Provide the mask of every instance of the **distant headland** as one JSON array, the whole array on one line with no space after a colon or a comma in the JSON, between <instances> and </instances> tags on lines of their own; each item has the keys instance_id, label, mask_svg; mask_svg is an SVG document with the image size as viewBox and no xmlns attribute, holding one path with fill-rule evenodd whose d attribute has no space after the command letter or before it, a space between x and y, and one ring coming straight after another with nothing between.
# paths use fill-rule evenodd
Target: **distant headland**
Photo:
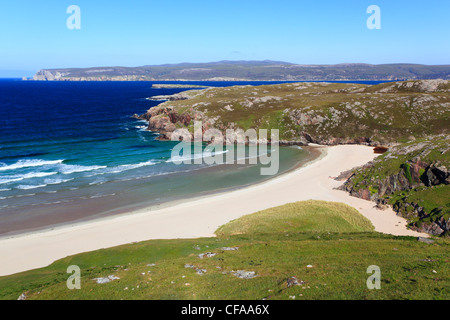
<instances>
[{"instance_id":1,"label":"distant headland","mask_svg":"<svg viewBox=\"0 0 450 320\"><path fill-rule=\"evenodd\" d=\"M450 79L450 65L427 65L402 63L377 65L360 63L349 63L329 65L306 65L267 60L262 61L224 61L205 63L188 63L140 66L141 67L103 67L81 68L46 69L39 70L31 80L52 81L179 81L347 81L389 81L427 79Z\"/></svg>"}]
</instances>

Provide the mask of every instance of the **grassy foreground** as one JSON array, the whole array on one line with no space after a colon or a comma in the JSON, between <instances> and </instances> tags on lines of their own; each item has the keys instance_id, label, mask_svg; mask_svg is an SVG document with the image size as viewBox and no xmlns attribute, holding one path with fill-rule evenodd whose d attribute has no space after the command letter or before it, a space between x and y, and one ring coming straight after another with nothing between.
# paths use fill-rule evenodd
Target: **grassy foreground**
<instances>
[{"instance_id":1,"label":"grassy foreground","mask_svg":"<svg viewBox=\"0 0 450 320\"><path fill-rule=\"evenodd\" d=\"M240 218L219 228L216 238L165 240L153 240L80 254L59 260L47 267L0 278L0 299L16 299L23 293L30 299L300 299L450 299L449 239L437 239L431 244L420 242L412 237L397 237L374 232L371 223L356 210L344 204L321 201L304 201L266 210ZM70 275L66 271L69 265L78 265L81 270L81 289L69 290L65 284ZM368 277L367 268L372 265L378 265L381 271L381 289L368 290L366 283ZM93 279L113 275L119 278L108 283L99 284ZM250 278L239 278L238 270L249 272Z\"/></svg>"}]
</instances>

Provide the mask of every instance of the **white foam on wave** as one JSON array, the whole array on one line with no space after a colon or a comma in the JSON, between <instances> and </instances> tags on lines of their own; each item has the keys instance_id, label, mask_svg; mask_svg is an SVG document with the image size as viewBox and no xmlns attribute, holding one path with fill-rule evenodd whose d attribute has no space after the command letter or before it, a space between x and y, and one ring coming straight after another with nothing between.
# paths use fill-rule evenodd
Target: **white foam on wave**
<instances>
[{"instance_id":1,"label":"white foam on wave","mask_svg":"<svg viewBox=\"0 0 450 320\"><path fill-rule=\"evenodd\" d=\"M26 190L40 188L47 186L47 184L42 184L44 185L20 185L16 187L17 189Z\"/></svg>"},{"instance_id":2,"label":"white foam on wave","mask_svg":"<svg viewBox=\"0 0 450 320\"><path fill-rule=\"evenodd\" d=\"M59 172L32 172L22 175L12 175L7 177L3 176L2 178L0 175L0 184L5 184L13 182L21 181L27 179L37 178L44 177L57 174Z\"/></svg>"},{"instance_id":3,"label":"white foam on wave","mask_svg":"<svg viewBox=\"0 0 450 320\"><path fill-rule=\"evenodd\" d=\"M16 198L25 197L35 196L37 194L33 193L31 194L17 195L15 196Z\"/></svg>"},{"instance_id":4,"label":"white foam on wave","mask_svg":"<svg viewBox=\"0 0 450 320\"><path fill-rule=\"evenodd\" d=\"M218 155L225 154L229 152L229 150L226 150L222 151L218 151L213 153L209 152L204 152L200 154L189 155L185 156L174 156L170 158L170 159L165 162L168 162L181 163L185 161L192 161L196 159L203 158L214 157L212 156ZM231 164L235 164L239 161L253 159L258 159L259 157L269 155L269 151L265 152L254 155L250 155L250 154L243 157L236 158ZM270 152L275 152L276 150L275 148L271 148ZM223 163L228 163L226 162L225 158Z\"/></svg>"},{"instance_id":5,"label":"white foam on wave","mask_svg":"<svg viewBox=\"0 0 450 320\"><path fill-rule=\"evenodd\" d=\"M0 166L0 171L4 171L17 169L29 167L35 167L49 165L59 164L63 162L65 160L46 160L36 159L33 159L29 160L20 160L17 162L13 164Z\"/></svg>"},{"instance_id":6,"label":"white foam on wave","mask_svg":"<svg viewBox=\"0 0 450 320\"><path fill-rule=\"evenodd\" d=\"M206 152L190 155L184 156L173 156L165 162L168 162L166 163L173 162L178 162L180 163L186 161L191 161L196 159L213 157L218 155L228 153L229 151L230 150L226 150L222 151L210 152Z\"/></svg>"},{"instance_id":7,"label":"white foam on wave","mask_svg":"<svg viewBox=\"0 0 450 320\"><path fill-rule=\"evenodd\" d=\"M0 179L0 184L5 184L13 182L15 182L23 180L23 178L12 178L8 179Z\"/></svg>"},{"instance_id":8,"label":"white foam on wave","mask_svg":"<svg viewBox=\"0 0 450 320\"><path fill-rule=\"evenodd\" d=\"M129 164L121 165L113 167L106 168L106 169L88 176L86 177L92 177L92 176L108 174L119 173L129 170L135 169L146 166L154 165L157 163L155 162L150 160L150 161L143 162L135 164Z\"/></svg>"},{"instance_id":9,"label":"white foam on wave","mask_svg":"<svg viewBox=\"0 0 450 320\"><path fill-rule=\"evenodd\" d=\"M88 184L91 185L99 185L103 184L107 182L106 180L96 180Z\"/></svg>"},{"instance_id":10,"label":"white foam on wave","mask_svg":"<svg viewBox=\"0 0 450 320\"><path fill-rule=\"evenodd\" d=\"M144 125L140 126L135 126L136 129L139 129L139 131L147 131L148 127L148 125Z\"/></svg>"},{"instance_id":11,"label":"white foam on wave","mask_svg":"<svg viewBox=\"0 0 450 320\"><path fill-rule=\"evenodd\" d=\"M45 179L44 182L45 183L49 185L59 184L67 182L73 180L73 178L69 178L71 179Z\"/></svg>"},{"instance_id":12,"label":"white foam on wave","mask_svg":"<svg viewBox=\"0 0 450 320\"><path fill-rule=\"evenodd\" d=\"M98 194L91 196L88 197L91 199L100 198L104 197L113 196L117 194L115 193L111 193L113 194Z\"/></svg>"},{"instance_id":13,"label":"white foam on wave","mask_svg":"<svg viewBox=\"0 0 450 320\"><path fill-rule=\"evenodd\" d=\"M61 165L59 169L59 171L63 174L67 175L69 174L83 172L96 170L105 168L108 166L92 166L72 165Z\"/></svg>"},{"instance_id":14,"label":"white foam on wave","mask_svg":"<svg viewBox=\"0 0 450 320\"><path fill-rule=\"evenodd\" d=\"M119 173L125 171L134 169L146 166L154 165L157 163L155 162L150 160L150 161L143 162L135 164L131 164L121 165L111 168L107 173Z\"/></svg>"}]
</instances>

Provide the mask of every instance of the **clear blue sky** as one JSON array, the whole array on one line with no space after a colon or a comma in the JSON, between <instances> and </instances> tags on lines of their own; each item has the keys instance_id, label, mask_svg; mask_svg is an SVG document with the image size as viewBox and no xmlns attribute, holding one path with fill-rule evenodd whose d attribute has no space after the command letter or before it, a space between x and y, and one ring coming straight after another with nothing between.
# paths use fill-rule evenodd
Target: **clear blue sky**
<instances>
[{"instance_id":1,"label":"clear blue sky","mask_svg":"<svg viewBox=\"0 0 450 320\"><path fill-rule=\"evenodd\" d=\"M127 66L187 62L207 62L223 60L275 60L306 64L329 64L349 62L382 63L404 62L430 64L450 64L450 0L409 1L403 0L307 0L226 0L191 1L165 0L152 1L134 0L123 1L103 0L39 0L2 0L0 7L0 70L25 70L33 72L41 68L106 66ZM370 30L366 27L367 7L374 4L381 8L381 30ZM73 4L81 8L81 30L70 30L66 27L67 7Z\"/></svg>"}]
</instances>

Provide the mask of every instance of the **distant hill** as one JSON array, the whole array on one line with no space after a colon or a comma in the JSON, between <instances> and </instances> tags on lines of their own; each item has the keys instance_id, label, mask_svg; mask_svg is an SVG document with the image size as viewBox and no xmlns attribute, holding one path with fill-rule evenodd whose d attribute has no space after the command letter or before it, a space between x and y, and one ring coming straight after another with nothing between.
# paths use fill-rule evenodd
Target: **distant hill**
<instances>
[{"instance_id":1,"label":"distant hill","mask_svg":"<svg viewBox=\"0 0 450 320\"><path fill-rule=\"evenodd\" d=\"M149 65L138 67L104 67L82 68L50 69L42 69L34 75L33 80L106 81L163 81L167 80L210 81L246 81L259 80L266 81L270 80L289 81L308 81L323 80L327 81L340 80L385 80L450 79L450 65L391 64L384 64L376 65L357 63L351 63L331 65L302 65L276 61L264 60L266 61L223 61L207 63L190 63L155 65Z\"/></svg>"}]
</instances>

